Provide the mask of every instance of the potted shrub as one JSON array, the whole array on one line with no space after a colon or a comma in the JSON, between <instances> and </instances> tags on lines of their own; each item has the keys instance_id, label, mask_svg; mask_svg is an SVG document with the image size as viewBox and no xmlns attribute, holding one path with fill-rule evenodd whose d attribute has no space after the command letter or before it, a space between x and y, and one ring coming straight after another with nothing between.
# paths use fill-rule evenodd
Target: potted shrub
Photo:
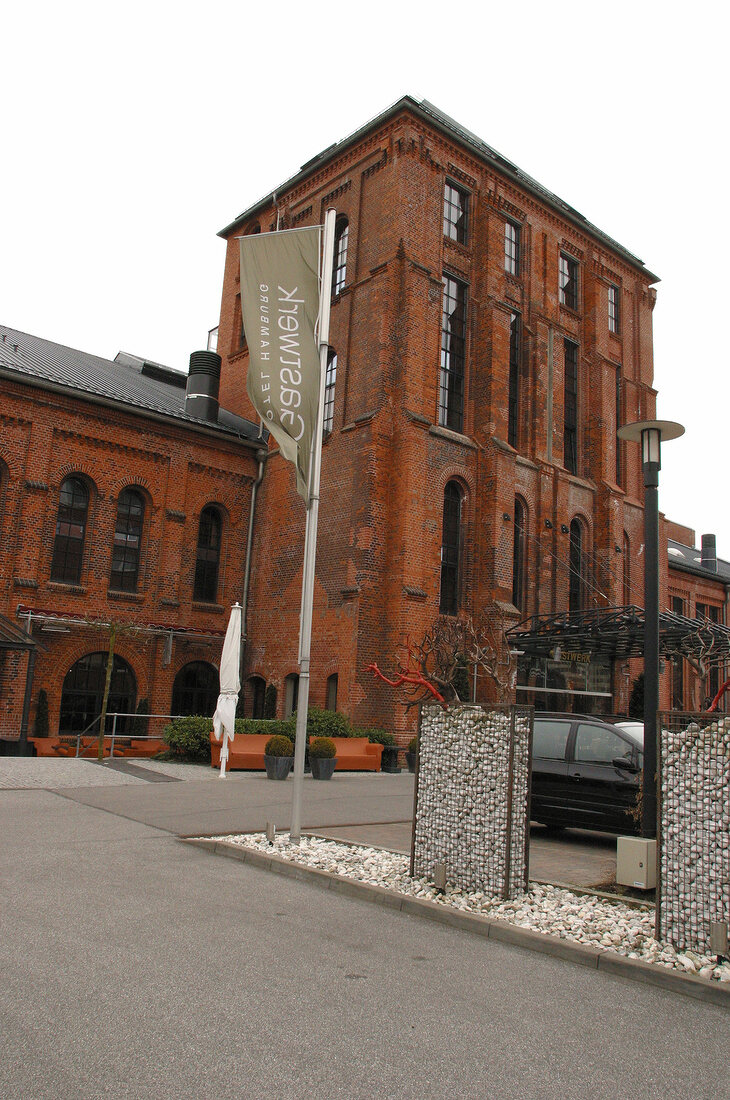
<instances>
[{"instance_id":1,"label":"potted shrub","mask_svg":"<svg viewBox=\"0 0 730 1100\"><path fill-rule=\"evenodd\" d=\"M418 739L415 735L409 742L405 755L409 773L415 773L418 744Z\"/></svg>"},{"instance_id":2,"label":"potted shrub","mask_svg":"<svg viewBox=\"0 0 730 1100\"><path fill-rule=\"evenodd\" d=\"M395 740L394 735L378 728L374 728L361 731L362 735L366 735L371 743L377 743L383 745L383 751L381 761L381 771L392 773L399 773L401 769L398 765L398 754L399 750Z\"/></svg>"},{"instance_id":3,"label":"potted shrub","mask_svg":"<svg viewBox=\"0 0 730 1100\"><path fill-rule=\"evenodd\" d=\"M294 759L294 745L290 738L284 735L273 735L267 742L264 749L264 760L268 779L285 780L290 772Z\"/></svg>"},{"instance_id":4,"label":"potted shrub","mask_svg":"<svg viewBox=\"0 0 730 1100\"><path fill-rule=\"evenodd\" d=\"M313 779L324 780L332 778L336 763L336 747L334 741L327 737L314 737L309 744L309 756Z\"/></svg>"}]
</instances>

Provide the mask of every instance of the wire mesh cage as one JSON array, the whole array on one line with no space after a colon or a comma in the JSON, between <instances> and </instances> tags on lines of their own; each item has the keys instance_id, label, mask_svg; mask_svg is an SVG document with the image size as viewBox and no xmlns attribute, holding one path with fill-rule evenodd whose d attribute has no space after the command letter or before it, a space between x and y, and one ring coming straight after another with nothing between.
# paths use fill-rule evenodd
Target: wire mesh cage
<instances>
[{"instance_id":1,"label":"wire mesh cage","mask_svg":"<svg viewBox=\"0 0 730 1100\"><path fill-rule=\"evenodd\" d=\"M534 708L525 706L494 707L487 711L475 705L444 709L437 707L424 708L421 716L411 866L411 873L433 881L435 866L443 865L448 883L470 891L480 891L510 899L527 889L529 845L529 782Z\"/></svg>"},{"instance_id":2,"label":"wire mesh cage","mask_svg":"<svg viewBox=\"0 0 730 1100\"><path fill-rule=\"evenodd\" d=\"M658 715L659 797L657 923L657 936L679 949L713 953L713 928L730 923L730 716L671 712Z\"/></svg>"}]
</instances>

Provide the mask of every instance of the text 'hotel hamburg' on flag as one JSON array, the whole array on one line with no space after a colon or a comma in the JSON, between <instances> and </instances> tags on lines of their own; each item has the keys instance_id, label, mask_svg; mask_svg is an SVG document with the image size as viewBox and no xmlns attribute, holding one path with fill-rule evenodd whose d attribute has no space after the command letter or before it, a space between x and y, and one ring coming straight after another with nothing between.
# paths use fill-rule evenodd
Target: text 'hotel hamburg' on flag
<instances>
[{"instance_id":1,"label":"text 'hotel hamburg' on flag","mask_svg":"<svg viewBox=\"0 0 730 1100\"><path fill-rule=\"evenodd\" d=\"M279 447L284 458L296 466L298 492L308 504L311 449L317 418L320 384L320 363L315 334L319 305L319 272L320 228L251 235L240 239L240 283L242 316L249 353L247 392L254 406Z\"/></svg>"}]
</instances>

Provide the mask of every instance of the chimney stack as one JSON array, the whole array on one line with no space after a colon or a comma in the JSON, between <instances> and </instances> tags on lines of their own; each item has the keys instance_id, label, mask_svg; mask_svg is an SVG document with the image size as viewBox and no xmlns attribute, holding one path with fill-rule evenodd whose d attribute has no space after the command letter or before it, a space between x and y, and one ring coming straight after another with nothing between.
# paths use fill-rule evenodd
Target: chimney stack
<instances>
[{"instance_id":1,"label":"chimney stack","mask_svg":"<svg viewBox=\"0 0 730 1100\"><path fill-rule=\"evenodd\" d=\"M716 537L714 534L703 534L701 537L701 566L706 569L712 572L717 572Z\"/></svg>"},{"instance_id":2,"label":"chimney stack","mask_svg":"<svg viewBox=\"0 0 730 1100\"><path fill-rule=\"evenodd\" d=\"M217 423L218 417L221 358L217 353L210 351L195 351L190 356L188 380L187 379L185 410L187 414L212 423Z\"/></svg>"}]
</instances>

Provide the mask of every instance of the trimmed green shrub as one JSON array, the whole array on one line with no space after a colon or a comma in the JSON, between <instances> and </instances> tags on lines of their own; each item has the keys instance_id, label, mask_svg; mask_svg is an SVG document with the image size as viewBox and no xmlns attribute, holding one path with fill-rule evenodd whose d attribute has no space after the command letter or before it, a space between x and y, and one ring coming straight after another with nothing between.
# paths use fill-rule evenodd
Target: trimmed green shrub
<instances>
[{"instance_id":1,"label":"trimmed green shrub","mask_svg":"<svg viewBox=\"0 0 730 1100\"><path fill-rule=\"evenodd\" d=\"M366 728L355 731L354 735L362 737L366 736L370 742L380 744L385 747L394 746L396 742L394 735L378 728Z\"/></svg>"},{"instance_id":2,"label":"trimmed green shrub","mask_svg":"<svg viewBox=\"0 0 730 1100\"><path fill-rule=\"evenodd\" d=\"M273 735L267 742L264 749L265 755L279 757L292 757L294 754L294 746L292 742L288 737L281 735Z\"/></svg>"},{"instance_id":3,"label":"trimmed green shrub","mask_svg":"<svg viewBox=\"0 0 730 1100\"><path fill-rule=\"evenodd\" d=\"M235 732L243 734L265 734L269 736L282 735L294 739L295 727L292 719L281 720L247 719L237 718L235 722Z\"/></svg>"},{"instance_id":4,"label":"trimmed green shrub","mask_svg":"<svg viewBox=\"0 0 730 1100\"><path fill-rule=\"evenodd\" d=\"M408 752L413 753L417 753L418 743L418 737L414 736L408 743Z\"/></svg>"},{"instance_id":5,"label":"trimmed green shrub","mask_svg":"<svg viewBox=\"0 0 730 1100\"><path fill-rule=\"evenodd\" d=\"M209 736L212 729L212 718L205 716L187 716L176 718L164 728L162 738L171 750L177 757L198 761L210 761L210 741Z\"/></svg>"},{"instance_id":6,"label":"trimmed green shrub","mask_svg":"<svg viewBox=\"0 0 730 1100\"><path fill-rule=\"evenodd\" d=\"M352 736L352 728L348 719L345 715L338 712L322 710L317 708L308 708L307 733L309 739L317 737L345 737Z\"/></svg>"},{"instance_id":7,"label":"trimmed green shrub","mask_svg":"<svg viewBox=\"0 0 730 1100\"><path fill-rule=\"evenodd\" d=\"M275 719L277 707L277 689L274 683L270 683L266 686L264 701L264 710L263 715L265 719Z\"/></svg>"},{"instance_id":8,"label":"trimmed green shrub","mask_svg":"<svg viewBox=\"0 0 730 1100\"><path fill-rule=\"evenodd\" d=\"M45 689L40 689L38 695L35 721L34 726L34 737L45 738L49 736L48 698Z\"/></svg>"},{"instance_id":9,"label":"trimmed green shrub","mask_svg":"<svg viewBox=\"0 0 730 1100\"><path fill-rule=\"evenodd\" d=\"M309 744L309 754L310 758L331 759L336 756L336 747L334 742L331 738L325 737L314 737Z\"/></svg>"}]
</instances>

